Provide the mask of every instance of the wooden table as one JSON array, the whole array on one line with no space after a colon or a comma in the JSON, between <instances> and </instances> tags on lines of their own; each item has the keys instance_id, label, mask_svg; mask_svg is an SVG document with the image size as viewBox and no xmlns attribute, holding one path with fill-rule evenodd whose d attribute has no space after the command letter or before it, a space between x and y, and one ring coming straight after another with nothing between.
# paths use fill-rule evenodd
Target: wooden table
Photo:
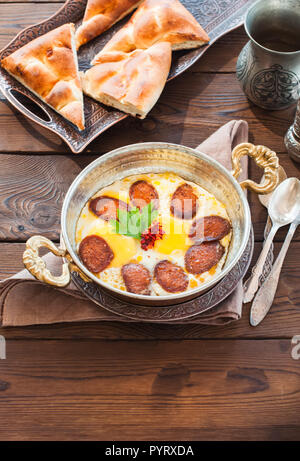
<instances>
[{"instance_id":1,"label":"wooden table","mask_svg":"<svg viewBox=\"0 0 300 461\"><path fill-rule=\"evenodd\" d=\"M0 329L7 342L7 360L0 360L0 439L21 440L82 440L86 439L107 440L295 440L300 439L300 361L291 358L291 338L300 333L300 233L298 229L284 264L276 297L271 312L261 325L256 328L249 326L249 306L244 307L241 321L223 327L104 323L78 324L21 328ZM58 242L60 227L60 211L65 192L79 171L102 153L129 143L145 141L168 141L195 147L221 125L232 119L246 119L250 129L250 142L267 145L279 154L280 161L289 176L299 176L299 167L290 160L285 151L283 137L294 116L294 108L279 112L266 112L249 103L240 88L235 76L236 59L247 37L240 27L214 44L204 57L186 73L168 84L159 102L145 121L127 119L95 140L83 154L74 156L58 137L32 123L17 112L4 100L0 98L0 143L1 157L0 180L0 275L3 279L22 269L22 255L25 239L34 234L42 234ZM0 0L0 49L24 27L40 21L56 11L60 5L55 2L43 1L38 5L25 0L21 3ZM249 194L255 233L255 261L260 250L267 213L254 194ZM277 252L286 233L285 229L278 231L275 247ZM250 176L257 180L261 175L251 163Z\"/></svg>"}]
</instances>

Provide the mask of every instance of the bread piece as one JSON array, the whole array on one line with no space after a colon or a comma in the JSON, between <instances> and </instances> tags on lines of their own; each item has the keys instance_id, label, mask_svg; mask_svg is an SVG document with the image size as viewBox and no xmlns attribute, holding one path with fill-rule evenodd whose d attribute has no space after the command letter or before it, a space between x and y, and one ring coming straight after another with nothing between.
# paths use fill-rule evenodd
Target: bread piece
<instances>
[{"instance_id":1,"label":"bread piece","mask_svg":"<svg viewBox=\"0 0 300 461\"><path fill-rule=\"evenodd\" d=\"M74 24L65 24L31 41L1 61L1 65L15 78L42 100L75 125L82 131L84 127L83 95L80 81L74 35L75 31Z\"/></svg>"},{"instance_id":2,"label":"bread piece","mask_svg":"<svg viewBox=\"0 0 300 461\"><path fill-rule=\"evenodd\" d=\"M140 4L142 0L88 0L82 23L77 30L75 35L76 39L76 47L77 49L84 44L101 34L136 8Z\"/></svg>"},{"instance_id":3,"label":"bread piece","mask_svg":"<svg viewBox=\"0 0 300 461\"><path fill-rule=\"evenodd\" d=\"M209 38L204 30L188 10L181 4L179 0L145 0L133 15L128 23L114 35L100 52L93 59L92 64L96 64L101 53L106 53L112 51L122 51L127 53L137 49L145 49L157 42L162 41L167 41L171 43L173 50L196 48L209 42Z\"/></svg>"},{"instance_id":4,"label":"bread piece","mask_svg":"<svg viewBox=\"0 0 300 461\"><path fill-rule=\"evenodd\" d=\"M121 52L114 52L102 55L98 64L87 71L82 78L83 90L87 95L105 104L125 112L143 119L155 104L159 97L163 89L167 79L171 63L171 45L167 42L161 42L152 46L146 50L136 50L128 54Z\"/></svg>"}]
</instances>

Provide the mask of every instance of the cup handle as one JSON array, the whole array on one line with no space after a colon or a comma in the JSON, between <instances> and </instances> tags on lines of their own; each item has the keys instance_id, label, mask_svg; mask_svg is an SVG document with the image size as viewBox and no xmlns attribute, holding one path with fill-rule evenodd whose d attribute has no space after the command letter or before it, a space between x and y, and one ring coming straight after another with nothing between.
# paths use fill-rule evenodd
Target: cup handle
<instances>
[{"instance_id":1,"label":"cup handle","mask_svg":"<svg viewBox=\"0 0 300 461\"><path fill-rule=\"evenodd\" d=\"M67 256L67 251L56 247L53 242L45 237L37 235L28 239L26 243L26 249L23 254L23 262L27 270L38 280L57 287L66 287L70 282L70 272L68 263L64 263L62 266L62 274L59 276L54 276L46 267L45 261L39 256L39 249L42 247L46 247L55 255L61 257Z\"/></svg>"},{"instance_id":2,"label":"cup handle","mask_svg":"<svg viewBox=\"0 0 300 461\"><path fill-rule=\"evenodd\" d=\"M254 159L255 163L261 168L264 169L264 179L263 183L259 184L249 179L241 182L240 185L242 188L246 188L260 195L269 194L275 189L279 182L279 160L275 152L264 146L260 145L256 146L250 143L242 143L235 147L232 152L232 175L237 179L241 172L242 171L240 163L240 158L246 155Z\"/></svg>"}]
</instances>

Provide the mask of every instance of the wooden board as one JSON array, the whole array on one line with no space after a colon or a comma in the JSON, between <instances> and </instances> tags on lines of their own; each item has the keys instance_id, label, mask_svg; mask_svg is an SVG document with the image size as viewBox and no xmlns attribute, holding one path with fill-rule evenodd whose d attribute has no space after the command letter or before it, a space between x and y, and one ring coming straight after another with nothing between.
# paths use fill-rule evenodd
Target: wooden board
<instances>
[{"instance_id":1,"label":"wooden board","mask_svg":"<svg viewBox=\"0 0 300 461\"><path fill-rule=\"evenodd\" d=\"M1 158L0 181L0 212L2 216L0 223L0 241L24 241L31 236L41 233L51 239L58 240L60 233L60 220L61 208L64 197L70 185L81 169L94 160L96 156L29 155L22 155L2 154ZM263 240L263 232L267 217L266 209L261 204L255 194L249 192L249 197L255 233L255 239L259 241ZM280 162L289 176L298 176L298 168L289 158L286 154L279 154ZM251 178L259 182L263 172L250 163L249 173ZM274 239L281 242L286 234L286 228L282 228ZM300 229L298 229L295 236L296 241L300 239ZM190 132L187 127L185 132Z\"/></svg>"},{"instance_id":2,"label":"wooden board","mask_svg":"<svg viewBox=\"0 0 300 461\"><path fill-rule=\"evenodd\" d=\"M0 329L7 341L7 360L0 360L0 420L6 422L0 426L0 440L225 440L300 440L299 361L291 359L291 338L300 333L300 294L299 289L300 257L300 235L298 230L284 263L275 300L270 313L259 327L254 328L249 325L249 306L244 306L242 320L225 326L123 324L98 322ZM299 166L292 162L285 152L283 137L294 116L294 109L273 113L261 110L249 103L240 88L234 74L236 59L247 39L243 29L239 28L216 43L201 60L184 75L169 83L159 103L145 121L130 119L110 130L90 146L90 151L78 156L70 155L62 141L53 135L27 121L4 101L0 99L0 279L8 277L23 268L21 259L25 241L30 235L41 234L58 241L60 227L60 209L66 190L79 171L99 155L121 145L142 141L171 141L195 147L222 124L232 119L246 119L249 124L251 142L267 145L278 152L281 163L289 176L299 177ZM0 48L9 42L18 31L54 13L61 5L53 1L14 3L1 1ZM253 262L259 255L267 213L254 194L249 194L256 243ZM286 232L285 228L276 235L275 255L279 250ZM250 163L250 176L257 181L261 172Z\"/></svg>"},{"instance_id":3,"label":"wooden board","mask_svg":"<svg viewBox=\"0 0 300 461\"><path fill-rule=\"evenodd\" d=\"M243 340L238 342L231 340L166 341L148 342L123 341L119 342L99 341L54 341L7 340L7 359L1 362L0 394L1 398L0 418L6 422L0 427L0 439L39 440L109 440L138 440L201 440L205 439L224 440L257 440L272 439L296 440L299 436L300 422L299 415L300 395L299 364L291 358L291 345L289 340Z\"/></svg>"}]
</instances>

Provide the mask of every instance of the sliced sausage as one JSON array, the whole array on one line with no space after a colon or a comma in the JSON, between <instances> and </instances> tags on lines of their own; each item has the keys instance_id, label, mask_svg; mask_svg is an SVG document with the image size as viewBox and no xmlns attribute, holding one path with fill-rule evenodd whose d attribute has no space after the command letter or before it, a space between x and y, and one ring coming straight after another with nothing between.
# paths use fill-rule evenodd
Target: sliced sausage
<instances>
[{"instance_id":1,"label":"sliced sausage","mask_svg":"<svg viewBox=\"0 0 300 461\"><path fill-rule=\"evenodd\" d=\"M176 189L172 197L170 209L172 214L176 217L183 219L192 219L196 215L198 206L197 197L193 190L192 186L186 183L184 183Z\"/></svg>"},{"instance_id":2,"label":"sliced sausage","mask_svg":"<svg viewBox=\"0 0 300 461\"><path fill-rule=\"evenodd\" d=\"M226 219L219 216L212 215L210 216L206 216L196 220L192 223L189 234L189 237L196 242L220 240L224 237L230 232L231 228L230 222Z\"/></svg>"},{"instance_id":3,"label":"sliced sausage","mask_svg":"<svg viewBox=\"0 0 300 461\"><path fill-rule=\"evenodd\" d=\"M82 261L87 268L90 272L98 273L102 271L107 268L114 257L114 254L112 250L105 240L101 237L96 235L89 235L82 240L79 247L79 255Z\"/></svg>"},{"instance_id":4,"label":"sliced sausage","mask_svg":"<svg viewBox=\"0 0 300 461\"><path fill-rule=\"evenodd\" d=\"M154 273L156 280L162 288L168 292L174 293L179 292L185 291L187 288L189 283L189 279L187 275L181 267L167 260L162 260L155 266Z\"/></svg>"},{"instance_id":5,"label":"sliced sausage","mask_svg":"<svg viewBox=\"0 0 300 461\"><path fill-rule=\"evenodd\" d=\"M141 209L145 206L152 201L154 201L154 205L157 209L158 205L158 193L153 185L144 180L140 180L133 183L130 187L129 193L131 201L137 208Z\"/></svg>"},{"instance_id":6,"label":"sliced sausage","mask_svg":"<svg viewBox=\"0 0 300 461\"><path fill-rule=\"evenodd\" d=\"M89 207L90 211L101 218L106 221L117 219L117 212L118 208L128 209L128 205L124 202L115 198L103 195L90 200Z\"/></svg>"},{"instance_id":7,"label":"sliced sausage","mask_svg":"<svg viewBox=\"0 0 300 461\"><path fill-rule=\"evenodd\" d=\"M151 280L150 274L147 268L141 264L134 263L130 263L123 266L121 270L122 275L127 291L138 294L147 295L151 294L149 288Z\"/></svg>"},{"instance_id":8,"label":"sliced sausage","mask_svg":"<svg viewBox=\"0 0 300 461\"><path fill-rule=\"evenodd\" d=\"M188 272L194 274L201 274L209 270L219 262L223 255L225 250L223 246L217 241L213 241L209 242L204 242L200 244L194 245L188 249L185 255L185 267Z\"/></svg>"}]
</instances>

